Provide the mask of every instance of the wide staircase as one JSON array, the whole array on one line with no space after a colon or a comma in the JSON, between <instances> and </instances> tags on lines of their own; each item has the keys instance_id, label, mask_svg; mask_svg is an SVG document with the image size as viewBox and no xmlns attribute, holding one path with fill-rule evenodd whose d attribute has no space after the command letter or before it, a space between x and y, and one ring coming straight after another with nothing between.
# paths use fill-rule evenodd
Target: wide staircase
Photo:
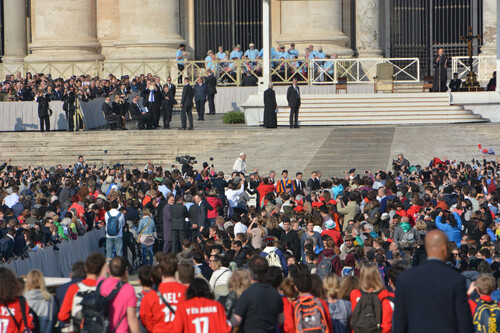
<instances>
[{"instance_id":1,"label":"wide staircase","mask_svg":"<svg viewBox=\"0 0 500 333\"><path fill-rule=\"evenodd\" d=\"M443 93L400 93L396 94L348 94L326 95L301 95L302 103L299 114L299 125L374 125L397 124L425 124L466 123L485 122L490 121L476 114L460 105L449 105L449 94ZM289 126L289 108L281 108L277 116L278 125Z\"/></svg>"},{"instance_id":2,"label":"wide staircase","mask_svg":"<svg viewBox=\"0 0 500 333\"><path fill-rule=\"evenodd\" d=\"M79 155L83 155L89 166L103 167L118 164L123 164L129 167L138 167L142 169L148 160L157 165L179 165L175 160L175 156L187 154L201 158L200 162L207 161L209 156L217 157L217 151L224 147L231 146L237 147L250 136L255 135L256 130L250 130L202 129L198 127L193 131L164 130L162 129L146 131L132 130L122 131L118 130L114 131L106 130L73 132L52 132L48 133L32 132L17 132L3 133L0 139L3 148L0 152L0 163L10 157L14 165L29 165L49 167L61 164L66 167L75 163ZM227 169L238 156L234 151L228 156ZM195 127L201 125L196 122ZM216 163L220 163L220 158Z\"/></svg>"}]
</instances>

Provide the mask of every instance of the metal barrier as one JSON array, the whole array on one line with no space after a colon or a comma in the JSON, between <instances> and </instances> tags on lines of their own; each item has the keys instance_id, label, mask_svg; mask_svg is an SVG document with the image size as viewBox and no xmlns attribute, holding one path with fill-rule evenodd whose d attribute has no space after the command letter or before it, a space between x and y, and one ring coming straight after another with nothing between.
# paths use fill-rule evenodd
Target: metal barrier
<instances>
[{"instance_id":1,"label":"metal barrier","mask_svg":"<svg viewBox=\"0 0 500 333\"><path fill-rule=\"evenodd\" d=\"M358 59L338 59L310 60L309 70L312 74L311 79L311 84L337 84L338 78L343 77L347 78L348 83L373 83L373 79L376 75L377 69L377 65L383 63L388 63L392 65L394 70L393 78L395 82L420 82L420 71L419 58L362 58Z\"/></svg>"},{"instance_id":2,"label":"metal barrier","mask_svg":"<svg viewBox=\"0 0 500 333\"><path fill-rule=\"evenodd\" d=\"M111 74L117 77L128 75L132 78L136 76L151 73L158 76L162 83L166 83L167 77L171 77L173 82L178 82L179 77L188 77L192 83L200 76L206 76L207 69L212 69L217 78L218 86L244 86L245 76L252 76L257 80L262 77L263 61L259 60L228 60L204 61L185 61L183 71L179 70L175 60L135 62L113 61L77 62L73 63L42 63L0 64L0 77L5 78L7 74L13 74L19 70L24 77L27 72L36 73L50 73L53 78L61 77L68 80L71 76L88 75L104 78ZM276 84L290 84L295 76L302 84L336 84L339 77L346 77L349 83L372 83L376 72L377 65L381 63L390 63L394 68L394 81L401 82L420 82L420 67L418 58L364 58L362 59L317 59L313 60L303 59L271 59L271 81ZM465 63L460 58L453 58L454 68Z\"/></svg>"},{"instance_id":3,"label":"metal barrier","mask_svg":"<svg viewBox=\"0 0 500 333\"><path fill-rule=\"evenodd\" d=\"M479 82L488 82L492 76L492 73L497 70L496 57L494 56L473 56L472 59L472 69L477 73ZM452 57L452 73L458 73L458 77L461 79L465 79L470 69L469 57Z\"/></svg>"}]
</instances>

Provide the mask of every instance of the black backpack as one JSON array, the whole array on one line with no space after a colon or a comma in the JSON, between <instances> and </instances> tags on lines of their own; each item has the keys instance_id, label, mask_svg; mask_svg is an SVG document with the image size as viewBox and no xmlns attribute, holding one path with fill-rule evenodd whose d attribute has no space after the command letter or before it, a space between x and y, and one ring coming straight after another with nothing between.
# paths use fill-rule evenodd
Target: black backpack
<instances>
[{"instance_id":1,"label":"black backpack","mask_svg":"<svg viewBox=\"0 0 500 333\"><path fill-rule=\"evenodd\" d=\"M97 286L95 292L91 292L84 296L81 302L82 308L82 324L80 333L108 333L110 324L109 321L109 313L110 303L116 296L124 284L122 281L118 282L109 295L105 296L101 295L101 288L103 281L101 281ZM114 333L123 320L123 317L113 331Z\"/></svg>"},{"instance_id":2,"label":"black backpack","mask_svg":"<svg viewBox=\"0 0 500 333\"><path fill-rule=\"evenodd\" d=\"M361 290L361 296L352 314L352 326L354 333L376 333L381 332L382 314L382 305L377 293L367 293Z\"/></svg>"}]
</instances>

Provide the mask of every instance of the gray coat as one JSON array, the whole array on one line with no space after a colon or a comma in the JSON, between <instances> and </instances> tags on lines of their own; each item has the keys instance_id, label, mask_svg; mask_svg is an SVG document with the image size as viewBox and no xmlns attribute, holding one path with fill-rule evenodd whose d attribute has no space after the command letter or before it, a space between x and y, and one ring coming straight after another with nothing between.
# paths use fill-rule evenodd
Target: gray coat
<instances>
[{"instance_id":1,"label":"gray coat","mask_svg":"<svg viewBox=\"0 0 500 333\"><path fill-rule=\"evenodd\" d=\"M53 327L56 321L56 317L58 312L57 306L52 295L51 294L48 301L45 300L43 295L40 289L33 290L27 291L24 295L29 306L37 315L39 319L40 327L40 333L49 333L53 332Z\"/></svg>"}]
</instances>

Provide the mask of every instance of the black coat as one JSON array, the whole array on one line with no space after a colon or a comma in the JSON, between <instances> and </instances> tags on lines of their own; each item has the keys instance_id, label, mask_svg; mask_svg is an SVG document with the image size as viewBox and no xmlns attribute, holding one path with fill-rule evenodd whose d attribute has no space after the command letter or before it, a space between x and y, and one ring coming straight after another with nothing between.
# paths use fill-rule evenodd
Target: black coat
<instances>
[{"instance_id":1,"label":"black coat","mask_svg":"<svg viewBox=\"0 0 500 333\"><path fill-rule=\"evenodd\" d=\"M188 84L186 85L185 85L183 89L181 101L181 105L184 107L191 107L193 106L194 90L192 86Z\"/></svg>"},{"instance_id":2,"label":"black coat","mask_svg":"<svg viewBox=\"0 0 500 333\"><path fill-rule=\"evenodd\" d=\"M141 115L141 113L140 104L138 107L138 105L134 103L130 103L129 109L130 108L131 115L136 116L136 117Z\"/></svg>"},{"instance_id":3,"label":"black coat","mask_svg":"<svg viewBox=\"0 0 500 333\"><path fill-rule=\"evenodd\" d=\"M109 116L113 114L113 110L112 105L111 107L108 103L104 102L102 106L102 110L105 115L108 116Z\"/></svg>"},{"instance_id":4,"label":"black coat","mask_svg":"<svg viewBox=\"0 0 500 333\"><path fill-rule=\"evenodd\" d=\"M57 90L55 90L52 92L52 96L51 100L62 100L63 98L63 94L62 90L58 90L60 91L58 93Z\"/></svg>"},{"instance_id":5,"label":"black coat","mask_svg":"<svg viewBox=\"0 0 500 333\"><path fill-rule=\"evenodd\" d=\"M149 102L149 97L151 90L149 89L145 89L141 95L142 95L143 99L143 104L144 106L148 106L148 104L156 104L160 105L162 103L163 95L162 91L159 89L157 89L153 90L154 102Z\"/></svg>"},{"instance_id":6,"label":"black coat","mask_svg":"<svg viewBox=\"0 0 500 333\"><path fill-rule=\"evenodd\" d=\"M40 118L44 117L49 116L49 111L48 113L50 98L47 96L39 96L36 101L38 102L38 115Z\"/></svg>"},{"instance_id":7,"label":"black coat","mask_svg":"<svg viewBox=\"0 0 500 333\"><path fill-rule=\"evenodd\" d=\"M201 227L205 227L203 228L209 227L208 219L207 215L209 210L213 210L213 208L206 200L202 200L200 205L196 205L197 207L198 225Z\"/></svg>"},{"instance_id":8,"label":"black coat","mask_svg":"<svg viewBox=\"0 0 500 333\"><path fill-rule=\"evenodd\" d=\"M467 296L465 278L441 261L435 260L429 260L408 271L401 273L397 279L392 331L396 333L405 332L413 333L430 332L450 333L473 332L472 318Z\"/></svg>"},{"instance_id":9,"label":"black coat","mask_svg":"<svg viewBox=\"0 0 500 333\"><path fill-rule=\"evenodd\" d=\"M217 81L216 77L212 74L206 78L206 85L208 90L208 94L210 95L217 94L217 91L216 87L217 85Z\"/></svg>"},{"instance_id":10,"label":"black coat","mask_svg":"<svg viewBox=\"0 0 500 333\"><path fill-rule=\"evenodd\" d=\"M277 104L276 99L275 92L273 89L269 88L264 93L264 127L269 128L273 128L277 127L277 119L276 112Z\"/></svg>"},{"instance_id":11,"label":"black coat","mask_svg":"<svg viewBox=\"0 0 500 333\"><path fill-rule=\"evenodd\" d=\"M289 87L287 91L287 100L290 107L298 107L301 105L300 92L300 88L297 86L298 91L299 89L299 94L297 94L293 85Z\"/></svg>"},{"instance_id":12,"label":"black coat","mask_svg":"<svg viewBox=\"0 0 500 333\"><path fill-rule=\"evenodd\" d=\"M184 230L185 224L185 218L189 218L189 214L187 209L183 204L177 203L171 206L170 207L171 229L174 230Z\"/></svg>"},{"instance_id":13,"label":"black coat","mask_svg":"<svg viewBox=\"0 0 500 333\"><path fill-rule=\"evenodd\" d=\"M199 84L195 84L194 89L194 91L195 101L199 101L204 102L208 99L208 90L206 84L202 83L201 85Z\"/></svg>"}]
</instances>

